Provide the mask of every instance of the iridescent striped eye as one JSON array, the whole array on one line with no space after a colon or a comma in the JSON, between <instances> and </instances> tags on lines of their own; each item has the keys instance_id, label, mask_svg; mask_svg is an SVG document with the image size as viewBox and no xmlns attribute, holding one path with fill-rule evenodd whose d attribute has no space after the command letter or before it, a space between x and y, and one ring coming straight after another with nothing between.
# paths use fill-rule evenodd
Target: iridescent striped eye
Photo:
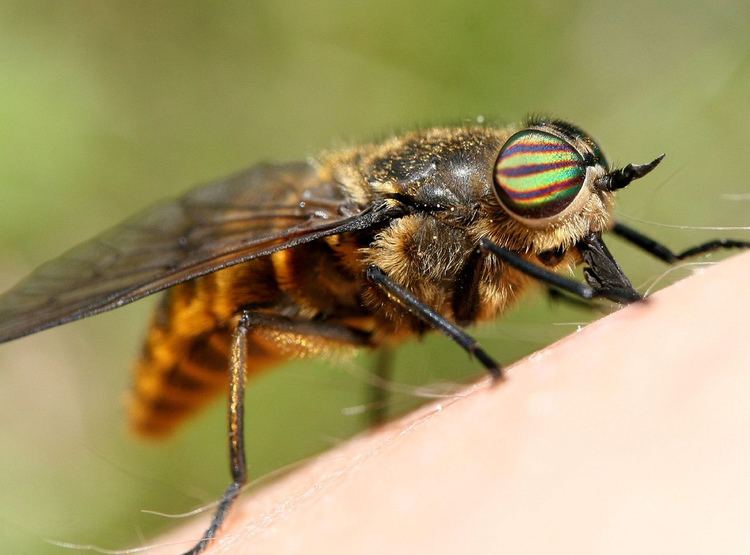
<instances>
[{"instance_id":1,"label":"iridescent striped eye","mask_svg":"<svg viewBox=\"0 0 750 555\"><path fill-rule=\"evenodd\" d=\"M583 186L586 175L586 166L580 153L567 140L541 130L529 129L517 133L510 137L503 147L496 162L494 175L497 195L503 206L512 213L523 218L534 219L547 218L558 214L573 202Z\"/></svg>"}]
</instances>

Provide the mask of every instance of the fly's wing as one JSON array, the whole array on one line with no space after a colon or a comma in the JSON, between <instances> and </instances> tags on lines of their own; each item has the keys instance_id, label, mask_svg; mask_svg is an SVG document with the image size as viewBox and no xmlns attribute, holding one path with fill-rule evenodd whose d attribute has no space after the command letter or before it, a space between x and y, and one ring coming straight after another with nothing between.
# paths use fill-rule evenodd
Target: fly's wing
<instances>
[{"instance_id":1,"label":"fly's wing","mask_svg":"<svg viewBox=\"0 0 750 555\"><path fill-rule=\"evenodd\" d=\"M328 235L371 226L375 206L362 210L350 202L336 184L322 182L313 167L305 162L277 165L260 165L224 180L201 186L174 200L158 204L40 267L0 297L0 343L58 325L115 308L176 284L222 268Z\"/></svg>"}]
</instances>

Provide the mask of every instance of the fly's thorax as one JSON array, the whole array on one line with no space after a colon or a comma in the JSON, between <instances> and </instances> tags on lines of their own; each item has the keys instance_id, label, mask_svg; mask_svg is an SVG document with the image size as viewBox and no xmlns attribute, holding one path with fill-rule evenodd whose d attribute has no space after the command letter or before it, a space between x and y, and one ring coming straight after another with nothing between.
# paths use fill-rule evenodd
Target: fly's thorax
<instances>
[{"instance_id":1,"label":"fly's thorax","mask_svg":"<svg viewBox=\"0 0 750 555\"><path fill-rule=\"evenodd\" d=\"M361 251L364 265L373 264L381 269L392 279L431 308L457 322L465 324L480 320L491 319L505 311L525 289L528 279L522 274L509 273L497 259L489 256L477 259L477 250L465 228L455 226L430 214L413 214L393 221L389 227L378 234L373 242ZM378 328L396 333L407 330L413 333L421 333L426 325L377 287L363 282L362 299L366 307L380 323ZM470 296L466 290L473 272L477 272L479 287L476 298Z\"/></svg>"},{"instance_id":2,"label":"fly's thorax","mask_svg":"<svg viewBox=\"0 0 750 555\"><path fill-rule=\"evenodd\" d=\"M459 271L468 252L472 250L470 240L463 229L449 225L444 221L429 214L421 214L417 213L394 220L389 227L377 234L374 241L363 252L365 265L373 264L381 268L390 276L403 285L412 289L419 289L425 281L437 285L451 283Z\"/></svg>"},{"instance_id":3,"label":"fly's thorax","mask_svg":"<svg viewBox=\"0 0 750 555\"><path fill-rule=\"evenodd\" d=\"M322 181L337 184L351 201L360 206L366 206L373 201L373 193L368 186L367 181L362 174L360 167L363 156L374 147L370 145L364 145L342 150L327 152L320 155L316 161L319 176Z\"/></svg>"},{"instance_id":4,"label":"fly's thorax","mask_svg":"<svg viewBox=\"0 0 750 555\"><path fill-rule=\"evenodd\" d=\"M397 195L407 196L419 204L450 206L472 203L489 189L486 177L491 170L500 147L513 130L478 127L458 127L454 128L431 128L391 138L381 143L364 145L347 150L325 154L319 159L322 176L338 181L351 197L367 203L377 199Z\"/></svg>"},{"instance_id":5,"label":"fly's thorax","mask_svg":"<svg viewBox=\"0 0 750 555\"><path fill-rule=\"evenodd\" d=\"M334 315L351 315L359 313L359 287L356 276L347 269L345 254L355 247L348 238L333 236L330 240L316 241L303 246L276 252L271 256L279 288L294 305L294 318L313 319Z\"/></svg>"},{"instance_id":6,"label":"fly's thorax","mask_svg":"<svg viewBox=\"0 0 750 555\"><path fill-rule=\"evenodd\" d=\"M363 266L374 265L380 268L392 279L429 306L445 314L450 314L454 286L465 261L473 250L464 230L447 224L431 214L415 213L392 221L389 226L378 233L371 244L361 250ZM403 329L420 330L424 326L406 310L397 303L392 302L383 291L364 282L362 298L369 311L381 320L382 325L398 330Z\"/></svg>"}]
</instances>

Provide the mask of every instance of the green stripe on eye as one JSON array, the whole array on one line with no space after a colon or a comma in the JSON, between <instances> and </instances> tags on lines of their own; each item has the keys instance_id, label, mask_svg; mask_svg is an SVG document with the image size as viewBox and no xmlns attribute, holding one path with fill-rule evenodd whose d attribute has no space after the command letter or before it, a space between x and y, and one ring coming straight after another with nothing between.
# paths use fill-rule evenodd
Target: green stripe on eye
<instances>
[{"instance_id":1,"label":"green stripe on eye","mask_svg":"<svg viewBox=\"0 0 750 555\"><path fill-rule=\"evenodd\" d=\"M583 186L586 170L581 155L565 140L549 133L537 130L526 130L513 135L503 146L495 166L495 176L496 192L504 207L518 215L529 218L541 218L553 216L559 213L571 203Z\"/></svg>"}]
</instances>

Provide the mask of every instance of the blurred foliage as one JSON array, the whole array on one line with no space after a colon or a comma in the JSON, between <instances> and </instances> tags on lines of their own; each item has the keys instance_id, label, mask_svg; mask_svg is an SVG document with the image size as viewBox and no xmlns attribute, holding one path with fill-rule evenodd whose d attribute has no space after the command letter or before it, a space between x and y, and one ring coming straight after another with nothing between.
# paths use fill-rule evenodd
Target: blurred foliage
<instances>
[{"instance_id":1,"label":"blurred foliage","mask_svg":"<svg viewBox=\"0 0 750 555\"><path fill-rule=\"evenodd\" d=\"M721 233L695 227L749 225L750 189L746 173L750 130L750 13L745 0L686 1L676 11L672 3L532 0L508 2L382 1L322 2L73 1L1 0L0 13L0 285L8 286L37 264L156 200L262 160L294 159L415 126L466 121L481 115L491 121L513 121L531 112L547 112L571 120L594 133L614 163L645 162L664 150L669 155L658 171L622 194L618 213L677 247ZM223 405L220 401L165 444L144 444L125 433L119 402L152 305L146 302L6 345L0 351L0 544L6 553L60 553L63 549L44 543L48 539L114 548L137 545L174 521L140 512L141 508L180 513L217 498L228 480ZM252 382L248 398L248 437L251 474L256 477L329 447L361 429L364 417L346 409L364 403L368 357L348 362L292 364ZM490 351L508 363L569 332L591 316L536 299L496 324L476 330ZM405 391L393 396L392 415L422 402L407 386L466 380L481 370L441 336L399 350L395 380ZM612 240L613 249L636 284L644 286L660 275L664 267Z\"/></svg>"}]
</instances>

